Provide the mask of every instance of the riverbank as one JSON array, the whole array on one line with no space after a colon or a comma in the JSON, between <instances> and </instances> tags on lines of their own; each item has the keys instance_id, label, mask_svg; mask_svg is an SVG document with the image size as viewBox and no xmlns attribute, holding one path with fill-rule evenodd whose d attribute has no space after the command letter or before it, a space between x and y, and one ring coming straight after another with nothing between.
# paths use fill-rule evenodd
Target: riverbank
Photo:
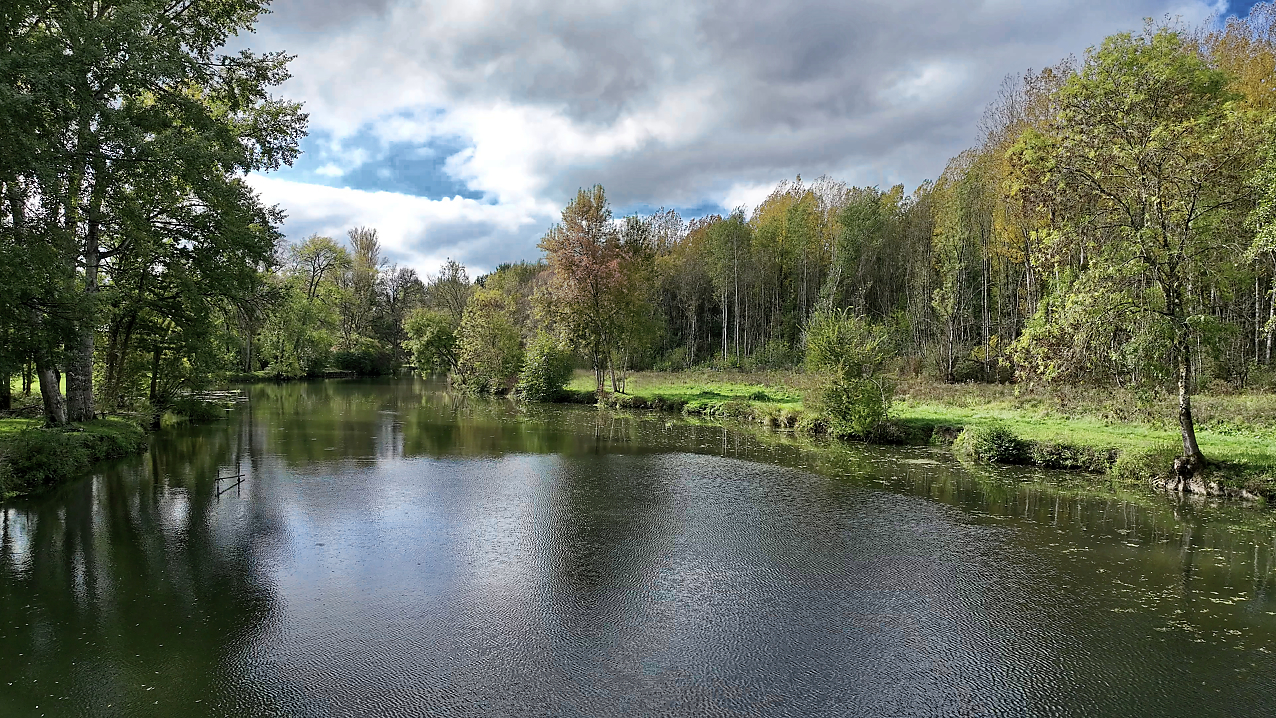
<instances>
[{"instance_id":1,"label":"riverbank","mask_svg":"<svg viewBox=\"0 0 1276 718\"><path fill-rule=\"evenodd\" d=\"M64 429L46 429L35 419L12 418L0 420L0 500L35 493L87 473L95 463L136 454L146 450L147 433L138 422L120 418L107 418L74 424Z\"/></svg>"},{"instance_id":2,"label":"riverbank","mask_svg":"<svg viewBox=\"0 0 1276 718\"><path fill-rule=\"evenodd\" d=\"M1005 384L946 384L920 379L901 379L898 384L890 425L876 440L883 443L951 445L960 459L1081 471L1111 480L1276 501L1276 396L1264 393L1205 393L1194 398L1198 439L1211 465L1203 483L1177 487L1171 467L1179 445L1175 400L1167 395L1111 389L1097 390ZM818 433L823 422L816 406L819 378L796 372L749 373L692 371L675 373L645 372L629 376L625 394L608 394L604 403L615 408L652 409L753 422L766 426ZM567 387L566 401L594 404L592 373L578 373Z\"/></svg>"},{"instance_id":3,"label":"riverbank","mask_svg":"<svg viewBox=\"0 0 1276 718\"><path fill-rule=\"evenodd\" d=\"M72 424L63 428L46 428L40 416L38 381L31 396L16 395L14 409L0 416L0 500L37 493L86 474L99 462L139 454L147 449L149 430L167 428L186 423L202 423L224 417L226 407L241 399L238 392L205 392L181 398L157 416L150 417L144 426L141 416L114 416Z\"/></svg>"}]
</instances>

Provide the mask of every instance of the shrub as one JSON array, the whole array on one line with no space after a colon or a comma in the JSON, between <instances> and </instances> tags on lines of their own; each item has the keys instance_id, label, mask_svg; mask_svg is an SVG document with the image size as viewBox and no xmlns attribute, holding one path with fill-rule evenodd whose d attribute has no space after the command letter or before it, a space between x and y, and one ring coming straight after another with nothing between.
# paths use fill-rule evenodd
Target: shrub
<instances>
[{"instance_id":1,"label":"shrub","mask_svg":"<svg viewBox=\"0 0 1276 718\"><path fill-rule=\"evenodd\" d=\"M145 434L138 424L120 420L99 420L83 424L84 431L66 431L54 429L30 429L20 432L6 444L0 466L0 494L30 491L78 476L88 470L91 464L98 461L125 456L139 451L145 446Z\"/></svg>"},{"instance_id":2,"label":"shrub","mask_svg":"<svg viewBox=\"0 0 1276 718\"><path fill-rule=\"evenodd\" d=\"M1181 447L1171 443L1155 447L1122 451L1113 463L1109 471L1116 478L1128 481L1146 481L1169 477L1173 472L1174 461L1181 455Z\"/></svg>"},{"instance_id":3,"label":"shrub","mask_svg":"<svg viewBox=\"0 0 1276 718\"><path fill-rule=\"evenodd\" d=\"M954 443L954 450L959 456L989 463L1008 464L1025 464L1031 456L1029 444L1016 436L1010 428L1000 424L993 424L988 426L968 427L958 436Z\"/></svg>"},{"instance_id":4,"label":"shrub","mask_svg":"<svg viewBox=\"0 0 1276 718\"><path fill-rule=\"evenodd\" d=\"M340 370L352 372L361 376L380 376L390 373L393 369L393 360L389 353L383 350L376 342L359 342L361 343L351 349L338 351L332 354L333 366Z\"/></svg>"},{"instance_id":5,"label":"shrub","mask_svg":"<svg viewBox=\"0 0 1276 718\"><path fill-rule=\"evenodd\" d=\"M423 372L448 372L455 366L457 359L457 323L451 314L440 310L418 309L409 315L404 326L409 341L404 344L413 357L414 364Z\"/></svg>"},{"instance_id":6,"label":"shrub","mask_svg":"<svg viewBox=\"0 0 1276 718\"><path fill-rule=\"evenodd\" d=\"M1114 461L1114 452L1110 450L1069 444L1061 442L1032 442L1030 449L1031 464L1045 468L1077 470L1099 473L1108 472Z\"/></svg>"},{"instance_id":7,"label":"shrub","mask_svg":"<svg viewBox=\"0 0 1276 718\"><path fill-rule=\"evenodd\" d=\"M837 377L848 379L864 379L874 376L894 354L890 335L884 328L873 325L863 318L846 311L836 312L821 312L812 316L806 331L806 362L808 369L814 372L828 372Z\"/></svg>"},{"instance_id":8,"label":"shrub","mask_svg":"<svg viewBox=\"0 0 1276 718\"><path fill-rule=\"evenodd\" d=\"M685 346L678 346L671 350L655 363L652 368L656 371L667 372L674 372L686 370L692 366L693 362L690 354L688 350Z\"/></svg>"},{"instance_id":9,"label":"shrub","mask_svg":"<svg viewBox=\"0 0 1276 718\"><path fill-rule=\"evenodd\" d=\"M783 369L790 368L796 364L799 358L787 342L779 339L771 339L741 363L743 370L752 371Z\"/></svg>"},{"instance_id":10,"label":"shrub","mask_svg":"<svg viewBox=\"0 0 1276 718\"><path fill-rule=\"evenodd\" d=\"M84 444L71 433L58 430L28 429L17 434L8 444L5 458L9 469L5 491L22 491L50 485L63 478L84 472L89 466L89 454Z\"/></svg>"},{"instance_id":11,"label":"shrub","mask_svg":"<svg viewBox=\"0 0 1276 718\"><path fill-rule=\"evenodd\" d=\"M820 399L820 407L826 417L828 434L838 438L850 438L869 439L877 435L888 420L894 388L892 383L884 379L867 379L845 378L835 380L824 390Z\"/></svg>"},{"instance_id":12,"label":"shrub","mask_svg":"<svg viewBox=\"0 0 1276 718\"><path fill-rule=\"evenodd\" d=\"M464 390L479 393L504 393L514 388L523 360L520 331L514 322L515 307L512 298L495 290L479 289L470 298L463 315L458 333L458 361L452 377L453 384Z\"/></svg>"},{"instance_id":13,"label":"shrub","mask_svg":"<svg viewBox=\"0 0 1276 718\"><path fill-rule=\"evenodd\" d=\"M192 396L182 396L177 398L171 403L169 408L177 415L195 423L203 423L225 417L225 411L224 407L214 402Z\"/></svg>"},{"instance_id":14,"label":"shrub","mask_svg":"<svg viewBox=\"0 0 1276 718\"><path fill-rule=\"evenodd\" d=\"M572 376L574 363L572 354L551 336L542 333L528 347L519 378L517 393L524 398L533 401L548 401L554 399L563 389Z\"/></svg>"}]
</instances>

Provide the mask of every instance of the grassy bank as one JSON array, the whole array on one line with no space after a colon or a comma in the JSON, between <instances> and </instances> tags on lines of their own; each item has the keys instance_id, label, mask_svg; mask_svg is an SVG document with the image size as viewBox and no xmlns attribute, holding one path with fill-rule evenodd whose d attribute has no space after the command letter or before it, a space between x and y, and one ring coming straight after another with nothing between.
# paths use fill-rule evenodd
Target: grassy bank
<instances>
[{"instance_id":1,"label":"grassy bank","mask_svg":"<svg viewBox=\"0 0 1276 718\"><path fill-rule=\"evenodd\" d=\"M924 380L900 380L886 440L901 443L952 443L965 434L955 447L964 457L996 462L1080 470L1126 481L1159 482L1167 478L1179 443L1175 398L1168 395L1110 389L1098 390L1017 385L947 384ZM792 372L743 373L695 371L674 373L647 372L630 375L624 395L610 394L604 402L619 408L648 408L751 421L770 426L818 431L821 424L815 401L820 387L818 377ZM1198 438L1212 466L1208 480L1224 491L1276 498L1276 396L1259 393L1242 394L1214 391L1194 398ZM570 400L593 403L593 375L579 371L568 387Z\"/></svg>"},{"instance_id":2,"label":"grassy bank","mask_svg":"<svg viewBox=\"0 0 1276 718\"><path fill-rule=\"evenodd\" d=\"M146 434L140 425L130 420L110 418L76 424L66 429L44 429L37 419L0 419L0 498L33 493L85 473L96 462L138 453L146 447Z\"/></svg>"},{"instance_id":3,"label":"grassy bank","mask_svg":"<svg viewBox=\"0 0 1276 718\"><path fill-rule=\"evenodd\" d=\"M222 418L232 401L220 396L190 395L179 398L161 412L151 413L147 411L74 424L63 429L44 429L37 381L30 397L15 392L13 410L0 415L0 499L36 493L51 486L82 476L97 462L136 454L145 450L147 432L143 424L156 428L166 428L189 422L199 423Z\"/></svg>"}]
</instances>

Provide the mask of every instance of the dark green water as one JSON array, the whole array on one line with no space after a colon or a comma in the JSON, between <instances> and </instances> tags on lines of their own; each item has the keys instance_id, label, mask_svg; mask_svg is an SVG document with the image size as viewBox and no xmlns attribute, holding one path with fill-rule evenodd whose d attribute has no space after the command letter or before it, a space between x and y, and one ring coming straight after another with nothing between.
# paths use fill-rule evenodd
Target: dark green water
<instances>
[{"instance_id":1,"label":"dark green water","mask_svg":"<svg viewBox=\"0 0 1276 718\"><path fill-rule=\"evenodd\" d=\"M1276 608L1272 571L1276 534L1267 511L1181 502L1157 495L1093 495L1040 474L971 471L933 451L814 445L783 436L573 407L517 408L507 402L454 400L420 380L374 383L330 382L251 387L251 402L224 422L160 434L149 452L39 500L0 507L0 716L623 716L672 715L843 716L1268 716L1276 714ZM244 472L243 486L216 497L215 476Z\"/></svg>"}]
</instances>

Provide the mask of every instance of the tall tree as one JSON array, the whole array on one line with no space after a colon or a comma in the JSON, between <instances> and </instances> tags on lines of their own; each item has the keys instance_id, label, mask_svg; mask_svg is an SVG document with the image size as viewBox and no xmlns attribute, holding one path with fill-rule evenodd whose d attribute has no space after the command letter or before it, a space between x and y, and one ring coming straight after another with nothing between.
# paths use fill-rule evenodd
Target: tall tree
<instances>
[{"instance_id":1,"label":"tall tree","mask_svg":"<svg viewBox=\"0 0 1276 718\"><path fill-rule=\"evenodd\" d=\"M622 243L602 186L596 185L589 189L581 189L574 200L563 209L561 222L550 229L538 245L547 254L551 280L542 295L542 308L551 321L582 342L595 372L596 390L599 394L605 392L604 377L613 348L621 333L620 319L630 305L634 286L631 266L632 254Z\"/></svg>"},{"instance_id":2,"label":"tall tree","mask_svg":"<svg viewBox=\"0 0 1276 718\"><path fill-rule=\"evenodd\" d=\"M1244 183L1249 155L1244 124L1233 110L1227 75L1210 67L1180 34L1169 28L1150 29L1141 35L1117 34L1089 53L1079 73L1070 78L1059 92L1060 111L1045 131L1028 130L1015 149L1015 160L1023 176L1025 197L1055 220L1059 228L1044 251L1054 254L1078 254L1079 282L1068 296L1072 304L1101 305L1098 314L1135 313L1152 315L1165 323L1177 379L1178 413L1183 448L1182 475L1197 476L1206 464L1195 435L1191 398L1193 324L1196 320L1193 283L1203 281L1223 247L1214 231L1219 215L1248 201Z\"/></svg>"},{"instance_id":3,"label":"tall tree","mask_svg":"<svg viewBox=\"0 0 1276 718\"><path fill-rule=\"evenodd\" d=\"M39 198L43 216L58 220L43 227L49 245L57 248L63 276L74 278L79 296L65 295L54 309L63 312L71 328L66 343L67 419L91 419L95 412L93 385L96 335L102 327L98 295L102 287L104 262L130 250L131 230L147 223L163 226L177 214L204 226L216 222L231 203L255 201L234 178L248 171L272 169L293 159L306 122L297 105L271 98L269 89L287 79L286 55L218 54L231 35L250 30L267 3L257 0L223 0L214 7L156 0L78 1L17 6L14 20L27 40L19 50L43 58L5 74L6 95L29 95L37 87L46 120L27 196ZM212 235L186 236L205 243Z\"/></svg>"}]
</instances>

